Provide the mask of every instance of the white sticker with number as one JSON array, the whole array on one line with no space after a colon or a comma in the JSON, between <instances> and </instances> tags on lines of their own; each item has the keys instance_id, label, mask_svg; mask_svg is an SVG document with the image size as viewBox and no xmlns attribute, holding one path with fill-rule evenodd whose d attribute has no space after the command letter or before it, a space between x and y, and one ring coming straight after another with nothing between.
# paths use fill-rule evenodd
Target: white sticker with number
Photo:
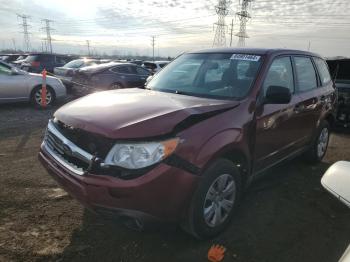
<instances>
[{"instance_id":1,"label":"white sticker with number","mask_svg":"<svg viewBox=\"0 0 350 262\"><path fill-rule=\"evenodd\" d=\"M255 62L259 61L261 56L254 55L248 54L233 54L230 59L235 60L251 61L255 61Z\"/></svg>"}]
</instances>

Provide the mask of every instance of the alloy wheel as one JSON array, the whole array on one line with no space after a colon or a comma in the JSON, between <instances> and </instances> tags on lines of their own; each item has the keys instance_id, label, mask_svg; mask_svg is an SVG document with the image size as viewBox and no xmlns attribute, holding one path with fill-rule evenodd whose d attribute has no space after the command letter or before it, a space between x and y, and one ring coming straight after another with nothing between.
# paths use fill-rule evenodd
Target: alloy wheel
<instances>
[{"instance_id":1,"label":"alloy wheel","mask_svg":"<svg viewBox=\"0 0 350 262\"><path fill-rule=\"evenodd\" d=\"M329 137L329 131L327 127L323 128L318 139L317 150L317 154L319 158L322 158L325 154L327 149Z\"/></svg>"},{"instance_id":2,"label":"alloy wheel","mask_svg":"<svg viewBox=\"0 0 350 262\"><path fill-rule=\"evenodd\" d=\"M234 206L234 203L236 195L236 184L232 176L228 174L222 174L211 184L205 198L204 203L203 211L204 219L207 225L211 227L215 227L220 225L225 222Z\"/></svg>"},{"instance_id":3,"label":"alloy wheel","mask_svg":"<svg viewBox=\"0 0 350 262\"><path fill-rule=\"evenodd\" d=\"M35 102L39 105L41 105L42 101L42 90L40 87L36 92L34 96L35 100ZM52 95L49 89L46 89L46 105L49 105L51 103L52 99Z\"/></svg>"}]
</instances>

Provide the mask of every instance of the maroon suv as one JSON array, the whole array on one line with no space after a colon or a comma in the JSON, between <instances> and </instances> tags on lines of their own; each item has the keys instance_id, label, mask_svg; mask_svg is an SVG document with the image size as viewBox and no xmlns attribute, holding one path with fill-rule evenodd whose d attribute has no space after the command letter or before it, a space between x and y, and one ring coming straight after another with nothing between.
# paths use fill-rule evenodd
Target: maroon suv
<instances>
[{"instance_id":1,"label":"maroon suv","mask_svg":"<svg viewBox=\"0 0 350 262\"><path fill-rule=\"evenodd\" d=\"M267 169L283 161L304 153L311 161L320 161L326 153L333 116L333 108L336 96L326 63L320 56L307 52L290 50L260 49L211 49L181 55L150 80L145 89L129 89L109 91L92 94L67 104L58 110L49 122L39 156L42 163L53 177L73 196L89 209L102 214L112 214L142 226L143 221L153 217L162 221L180 223L184 229L199 238L211 237L223 230L229 223L243 189Z\"/></svg>"}]
</instances>

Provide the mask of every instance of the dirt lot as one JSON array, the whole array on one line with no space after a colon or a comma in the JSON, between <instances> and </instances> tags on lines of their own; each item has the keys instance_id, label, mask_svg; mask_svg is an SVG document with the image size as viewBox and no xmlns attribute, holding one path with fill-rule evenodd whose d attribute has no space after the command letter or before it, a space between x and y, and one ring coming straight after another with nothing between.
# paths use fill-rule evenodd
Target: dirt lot
<instances>
[{"instance_id":1,"label":"dirt lot","mask_svg":"<svg viewBox=\"0 0 350 262\"><path fill-rule=\"evenodd\" d=\"M269 172L268 176L254 184L246 193L232 225L225 233L213 240L200 242L193 239L177 228L157 229L144 232L136 232L85 211L76 201L65 194L47 174L37 160L37 152L42 139L44 127L54 110L38 111L20 103L20 105L0 106L0 261L191 261L207 261L206 257L209 247L215 243L224 245L227 249L224 261L279 261L336 262L350 243L350 211L320 187L320 178L329 165L338 160L350 160L350 135L338 133L332 136L329 151L324 162L316 166L309 166L299 158Z\"/></svg>"}]
</instances>

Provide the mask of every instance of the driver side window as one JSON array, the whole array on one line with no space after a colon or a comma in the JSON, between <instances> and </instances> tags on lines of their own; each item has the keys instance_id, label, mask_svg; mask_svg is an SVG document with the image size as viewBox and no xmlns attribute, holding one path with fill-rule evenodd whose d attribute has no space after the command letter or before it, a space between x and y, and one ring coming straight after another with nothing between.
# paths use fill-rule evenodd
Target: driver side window
<instances>
[{"instance_id":1,"label":"driver side window","mask_svg":"<svg viewBox=\"0 0 350 262\"><path fill-rule=\"evenodd\" d=\"M294 80L292 67L291 58L289 57L282 57L274 60L270 67L264 82L263 86L264 96L269 86L280 86L288 88L290 90L293 95L294 91Z\"/></svg>"},{"instance_id":2,"label":"driver side window","mask_svg":"<svg viewBox=\"0 0 350 262\"><path fill-rule=\"evenodd\" d=\"M10 68L7 67L1 64L0 65L0 75L11 75L11 71Z\"/></svg>"}]
</instances>

